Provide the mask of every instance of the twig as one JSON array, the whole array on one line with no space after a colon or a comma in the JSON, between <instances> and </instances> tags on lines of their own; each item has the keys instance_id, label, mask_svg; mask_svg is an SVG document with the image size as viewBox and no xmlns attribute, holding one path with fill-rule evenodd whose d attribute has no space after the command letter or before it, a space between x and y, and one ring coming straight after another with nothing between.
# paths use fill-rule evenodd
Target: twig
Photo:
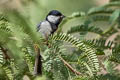
<instances>
[{"instance_id":1,"label":"twig","mask_svg":"<svg viewBox=\"0 0 120 80\"><path fill-rule=\"evenodd\" d=\"M5 59L10 59L10 57L7 53L7 49L5 49L1 46L0 45L1 51L2 49L3 54L5 57Z\"/></svg>"},{"instance_id":2,"label":"twig","mask_svg":"<svg viewBox=\"0 0 120 80\"><path fill-rule=\"evenodd\" d=\"M37 54L36 53L35 62L34 71L34 75L42 75L42 63L41 59L42 59L40 52L40 49L35 43L34 47Z\"/></svg>"},{"instance_id":3,"label":"twig","mask_svg":"<svg viewBox=\"0 0 120 80\"><path fill-rule=\"evenodd\" d=\"M74 73L78 75L79 75L83 74L77 71L67 62L60 56L59 57L68 68Z\"/></svg>"}]
</instances>

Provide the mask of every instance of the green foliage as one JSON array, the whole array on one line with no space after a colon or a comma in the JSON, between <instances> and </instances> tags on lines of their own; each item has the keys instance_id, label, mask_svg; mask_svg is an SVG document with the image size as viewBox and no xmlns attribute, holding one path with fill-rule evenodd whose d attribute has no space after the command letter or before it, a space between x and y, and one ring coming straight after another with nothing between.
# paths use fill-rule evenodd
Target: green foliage
<instances>
[{"instance_id":1,"label":"green foliage","mask_svg":"<svg viewBox=\"0 0 120 80\"><path fill-rule=\"evenodd\" d=\"M81 32L85 32L83 33L87 32L91 32L102 35L103 31L101 29L94 26L83 25L80 25L73 27L67 32L70 33Z\"/></svg>"},{"instance_id":2,"label":"green foliage","mask_svg":"<svg viewBox=\"0 0 120 80\"><path fill-rule=\"evenodd\" d=\"M90 45L95 48L98 48L104 50L104 49L108 49L112 48L115 43L114 43L111 41L110 40L107 44L106 42L107 40L98 39L95 39L91 40L83 40L85 43Z\"/></svg>"},{"instance_id":3,"label":"green foliage","mask_svg":"<svg viewBox=\"0 0 120 80\"><path fill-rule=\"evenodd\" d=\"M116 10L112 13L112 14L110 18L110 23L115 22L118 18L120 14L120 10L118 9Z\"/></svg>"},{"instance_id":4,"label":"green foliage","mask_svg":"<svg viewBox=\"0 0 120 80\"><path fill-rule=\"evenodd\" d=\"M30 15L26 9L29 5L24 2L23 0L25 11L13 10L9 10L6 12L10 14L5 14L3 13L7 13L3 11L0 15L0 68L1 66L0 73L0 79L3 80L20 80L24 78L26 76L31 80L85 80L113 80L111 79L119 80L119 72L116 68L119 66L120 60L120 41L119 37L120 17L120 9L119 11L120 4L119 0L109 0L111 1L107 4L100 7L90 9L87 13L83 12L74 12L63 20L59 27L58 32L57 32L49 37L48 41L48 45L44 44L47 42L43 38L40 33L36 32L36 26L33 21ZM36 76L33 74L34 64L36 53L35 45L36 45L40 48L42 57L42 61L43 65L42 68L43 76ZM84 19L82 24L75 24L75 25L71 27L72 28L66 32L68 33L62 33L62 30L65 25L70 21L75 20L79 22L83 20L80 19ZM97 22L101 24L103 23L101 22L106 22L110 25L107 25L106 30L103 29L103 27L99 27L99 24L94 24ZM78 36L74 37L72 33L79 33L79 38ZM99 35L97 37L91 34L88 32ZM34 5L38 5L37 1L34 1ZM90 38L86 38L89 36L90 36ZM113 38L115 39L111 39L111 37ZM105 51L108 50L109 52ZM103 25L105 28L104 24ZM80 39L83 38L82 40Z\"/></svg>"},{"instance_id":5,"label":"green foliage","mask_svg":"<svg viewBox=\"0 0 120 80\"><path fill-rule=\"evenodd\" d=\"M0 68L2 66L4 61L3 57L3 53L0 47Z\"/></svg>"},{"instance_id":6,"label":"green foliage","mask_svg":"<svg viewBox=\"0 0 120 80\"><path fill-rule=\"evenodd\" d=\"M52 36L52 40L56 40L63 41L70 43L74 46L79 48L80 50L84 51L86 56L88 57L89 61L90 62L92 66L91 67L93 68L93 72L97 72L99 69L99 65L96 54L95 55L95 50L90 47L87 45L86 45L81 41L80 40L73 37L69 35L62 33L64 34L55 34Z\"/></svg>"}]
</instances>

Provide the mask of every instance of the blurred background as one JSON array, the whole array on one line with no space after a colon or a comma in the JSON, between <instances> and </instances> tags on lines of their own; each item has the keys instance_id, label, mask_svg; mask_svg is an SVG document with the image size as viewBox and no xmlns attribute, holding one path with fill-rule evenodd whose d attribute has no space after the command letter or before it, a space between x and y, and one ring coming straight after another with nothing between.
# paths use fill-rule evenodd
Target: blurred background
<instances>
[{"instance_id":1,"label":"blurred background","mask_svg":"<svg viewBox=\"0 0 120 80\"><path fill-rule=\"evenodd\" d=\"M50 10L57 10L61 11L64 15L68 16L72 14L74 12L80 12L82 11L87 12L90 8L103 5L107 3L108 3L109 0L0 0L0 12L3 11L7 12L4 14L9 14L9 11L16 10L17 10L22 13L22 14L27 16L35 26L36 25L42 20L46 18L45 17ZM65 30L69 28L71 26L75 24L80 24L80 21L76 20L72 21L72 25L70 21L69 23L65 25Z\"/></svg>"}]
</instances>

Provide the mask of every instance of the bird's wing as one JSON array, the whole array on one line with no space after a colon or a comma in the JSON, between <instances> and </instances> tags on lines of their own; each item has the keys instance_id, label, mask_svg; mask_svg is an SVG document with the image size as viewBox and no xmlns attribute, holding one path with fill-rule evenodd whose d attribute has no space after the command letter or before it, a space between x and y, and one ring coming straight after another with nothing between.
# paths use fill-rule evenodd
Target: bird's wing
<instances>
[{"instance_id":1,"label":"bird's wing","mask_svg":"<svg viewBox=\"0 0 120 80\"><path fill-rule=\"evenodd\" d=\"M40 27L42 22L40 22L37 26L37 33L40 29Z\"/></svg>"}]
</instances>

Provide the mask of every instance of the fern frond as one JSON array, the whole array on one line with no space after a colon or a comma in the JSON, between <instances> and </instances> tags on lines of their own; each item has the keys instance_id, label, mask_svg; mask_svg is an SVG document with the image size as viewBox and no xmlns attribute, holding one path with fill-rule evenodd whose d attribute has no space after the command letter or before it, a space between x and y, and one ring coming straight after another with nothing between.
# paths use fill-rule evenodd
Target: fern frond
<instances>
[{"instance_id":1,"label":"fern frond","mask_svg":"<svg viewBox=\"0 0 120 80\"><path fill-rule=\"evenodd\" d=\"M86 76L77 76L72 79L73 80L94 80L89 78L91 77Z\"/></svg>"},{"instance_id":2,"label":"fern frond","mask_svg":"<svg viewBox=\"0 0 120 80\"><path fill-rule=\"evenodd\" d=\"M7 41L10 40L10 37L14 37L13 36L10 29L8 28L7 27L8 23L4 22L5 21L0 21L0 36L2 36L4 37L1 37L0 42L1 44L9 42Z\"/></svg>"},{"instance_id":3,"label":"fern frond","mask_svg":"<svg viewBox=\"0 0 120 80\"><path fill-rule=\"evenodd\" d=\"M100 48L98 49L103 49L112 48L115 43L112 42L114 41L109 41L106 45L106 40L100 39L95 39L91 40L83 40L86 44L90 45L93 47ZM92 46L92 45L93 45L94 46Z\"/></svg>"},{"instance_id":4,"label":"fern frond","mask_svg":"<svg viewBox=\"0 0 120 80\"><path fill-rule=\"evenodd\" d=\"M114 11L110 17L109 21L111 22L109 23L112 23L116 21L118 20L116 19L118 19L120 14L120 10L118 9Z\"/></svg>"},{"instance_id":5,"label":"fern frond","mask_svg":"<svg viewBox=\"0 0 120 80\"><path fill-rule=\"evenodd\" d=\"M114 27L116 23L115 23L111 26L110 27L110 28L102 33L103 37L107 38L111 36L113 34L117 32L118 32Z\"/></svg>"},{"instance_id":6,"label":"fern frond","mask_svg":"<svg viewBox=\"0 0 120 80\"><path fill-rule=\"evenodd\" d=\"M88 15L101 14L101 13L106 14L110 14L114 12L114 9L109 8L112 7L120 7L120 1L114 1L116 2L111 2L103 6L95 8L91 8L88 12Z\"/></svg>"},{"instance_id":7,"label":"fern frond","mask_svg":"<svg viewBox=\"0 0 120 80\"><path fill-rule=\"evenodd\" d=\"M120 1L114 1L116 2L111 2L103 6L103 7L107 8L112 7L120 7Z\"/></svg>"},{"instance_id":8,"label":"fern frond","mask_svg":"<svg viewBox=\"0 0 120 80\"><path fill-rule=\"evenodd\" d=\"M115 10L111 9L107 9L103 7L99 7L95 8L91 8L88 12L87 14L90 16L92 15L101 14L110 14Z\"/></svg>"},{"instance_id":9,"label":"fern frond","mask_svg":"<svg viewBox=\"0 0 120 80\"><path fill-rule=\"evenodd\" d=\"M24 47L23 52L24 50L25 60L28 66L30 72L32 73L34 69L33 59L32 58L29 52L30 52L29 49L25 48Z\"/></svg>"},{"instance_id":10,"label":"fern frond","mask_svg":"<svg viewBox=\"0 0 120 80\"><path fill-rule=\"evenodd\" d=\"M19 69L18 64L17 66L14 59L10 59L9 63L10 61L10 65L14 73L14 75L18 74L19 73Z\"/></svg>"},{"instance_id":11,"label":"fern frond","mask_svg":"<svg viewBox=\"0 0 120 80\"><path fill-rule=\"evenodd\" d=\"M71 16L65 17L67 18L63 20L59 27L58 32L59 34L62 30L63 25L67 23L69 21L73 19L78 18L86 15L85 14L84 12L75 12L70 15Z\"/></svg>"},{"instance_id":12,"label":"fern frond","mask_svg":"<svg viewBox=\"0 0 120 80\"><path fill-rule=\"evenodd\" d=\"M12 25L8 22L4 21L0 21L0 30L5 30L7 32L12 32L10 28L10 25Z\"/></svg>"},{"instance_id":13,"label":"fern frond","mask_svg":"<svg viewBox=\"0 0 120 80\"><path fill-rule=\"evenodd\" d=\"M111 7L120 6L120 1L114 1L116 2L111 2L103 6L95 8L91 8L88 12L88 15L98 14L103 13L111 13L115 10L113 9L108 8Z\"/></svg>"},{"instance_id":14,"label":"fern frond","mask_svg":"<svg viewBox=\"0 0 120 80\"><path fill-rule=\"evenodd\" d=\"M94 65L94 71L95 69L94 73L95 72L99 70L99 65L97 57L95 53L96 53L94 49L87 45L83 42L78 39L75 38L69 34L61 33L59 34L54 34L51 39L54 41L54 40L57 41L55 40L64 41L70 43L74 46L79 48L81 50L85 52L89 60L91 61L92 65Z\"/></svg>"},{"instance_id":15,"label":"fern frond","mask_svg":"<svg viewBox=\"0 0 120 80\"><path fill-rule=\"evenodd\" d=\"M116 46L115 46L112 51L112 56L111 54L109 60L115 62L120 63L120 44Z\"/></svg>"},{"instance_id":16,"label":"fern frond","mask_svg":"<svg viewBox=\"0 0 120 80\"><path fill-rule=\"evenodd\" d=\"M108 21L110 17L109 15L95 15L93 16L89 16L88 19L89 20L93 22L100 21Z\"/></svg>"},{"instance_id":17,"label":"fern frond","mask_svg":"<svg viewBox=\"0 0 120 80\"><path fill-rule=\"evenodd\" d=\"M103 33L103 31L101 29L94 26L89 26L83 25L79 25L74 27L73 27L67 32L70 33L83 32L92 32L97 34L102 35L101 33Z\"/></svg>"},{"instance_id":18,"label":"fern frond","mask_svg":"<svg viewBox=\"0 0 120 80\"><path fill-rule=\"evenodd\" d=\"M50 79L57 80L62 80L60 79L64 80L68 80L68 75L67 70L65 66L59 57L58 57L61 53L60 46L56 45L56 43L53 43L51 47L50 48L45 50L43 54L44 55L42 55L44 60L43 61L43 67L45 71L46 72L52 74L50 78ZM49 79L49 76L48 77Z\"/></svg>"},{"instance_id":19,"label":"fern frond","mask_svg":"<svg viewBox=\"0 0 120 80\"><path fill-rule=\"evenodd\" d=\"M0 48L0 67L2 67L4 61L3 58L3 53L1 47Z\"/></svg>"},{"instance_id":20,"label":"fern frond","mask_svg":"<svg viewBox=\"0 0 120 80\"><path fill-rule=\"evenodd\" d=\"M9 80L14 80L14 76L11 68L7 66L3 66L3 68Z\"/></svg>"},{"instance_id":21,"label":"fern frond","mask_svg":"<svg viewBox=\"0 0 120 80\"><path fill-rule=\"evenodd\" d=\"M0 21L9 21L5 18L7 17L2 13L0 13Z\"/></svg>"},{"instance_id":22,"label":"fern frond","mask_svg":"<svg viewBox=\"0 0 120 80\"><path fill-rule=\"evenodd\" d=\"M63 62L62 64L62 61L57 57L56 57L53 62L53 68L54 68L53 72L53 76L54 80L62 80L60 79L65 80L69 79L68 78L68 73L66 67L66 65L65 67ZM57 74L54 74L55 73Z\"/></svg>"},{"instance_id":23,"label":"fern frond","mask_svg":"<svg viewBox=\"0 0 120 80\"><path fill-rule=\"evenodd\" d=\"M20 28L22 28L23 33L24 33L30 36L29 36L33 41L38 42L40 43L41 42L41 35L36 32L36 28L35 28L35 25L33 25L29 19L26 19L26 18L29 18L21 13L19 13L18 11L14 11L10 13L8 18L11 23ZM34 26L34 27L33 27Z\"/></svg>"}]
</instances>

